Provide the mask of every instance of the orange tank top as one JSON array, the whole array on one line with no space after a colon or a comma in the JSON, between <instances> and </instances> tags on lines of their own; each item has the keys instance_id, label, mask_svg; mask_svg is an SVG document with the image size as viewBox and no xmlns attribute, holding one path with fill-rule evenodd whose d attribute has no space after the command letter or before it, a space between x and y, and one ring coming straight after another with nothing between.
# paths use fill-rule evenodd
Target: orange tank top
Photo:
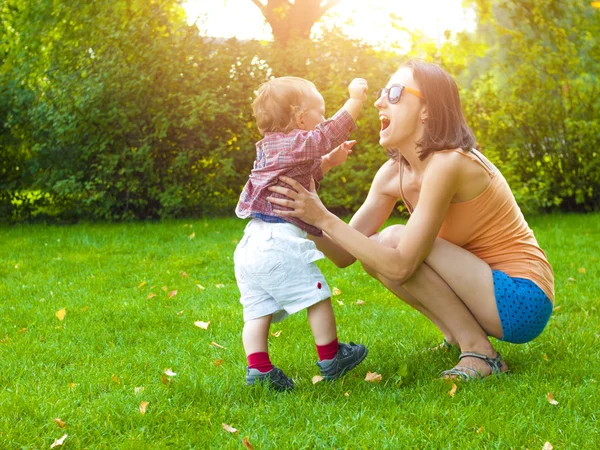
<instances>
[{"instance_id":1,"label":"orange tank top","mask_svg":"<svg viewBox=\"0 0 600 450\"><path fill-rule=\"evenodd\" d=\"M524 278L533 281L543 291L554 304L554 281L553 272L545 254L540 248L519 207L505 179L497 169L489 167L479 155L473 151L467 153L457 150L445 150L457 152L481 165L489 174L491 181L484 191L475 198L465 202L451 203L438 235L440 237L471 252L487 263L492 269L501 271L512 277ZM411 214L413 209L411 204L405 199L402 187L402 178L404 166L404 159L400 165L400 190L402 199Z\"/></svg>"}]
</instances>

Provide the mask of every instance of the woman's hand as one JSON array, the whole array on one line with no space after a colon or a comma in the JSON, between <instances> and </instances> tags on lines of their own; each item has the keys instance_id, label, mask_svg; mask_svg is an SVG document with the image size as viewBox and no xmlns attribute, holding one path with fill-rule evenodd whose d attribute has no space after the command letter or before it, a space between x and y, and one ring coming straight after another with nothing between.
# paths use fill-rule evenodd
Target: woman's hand
<instances>
[{"instance_id":1,"label":"woman's hand","mask_svg":"<svg viewBox=\"0 0 600 450\"><path fill-rule=\"evenodd\" d=\"M268 190L284 195L290 199L268 197L267 200L274 204L287 207L293 209L289 211L274 209L273 212L279 216L290 217L296 217L307 223L322 229L324 222L331 214L325 207L318 196L316 192L314 180L311 177L310 186L310 191L306 190L302 185L292 178L281 176L279 179L293 188L289 189L278 186L272 186Z\"/></svg>"}]
</instances>

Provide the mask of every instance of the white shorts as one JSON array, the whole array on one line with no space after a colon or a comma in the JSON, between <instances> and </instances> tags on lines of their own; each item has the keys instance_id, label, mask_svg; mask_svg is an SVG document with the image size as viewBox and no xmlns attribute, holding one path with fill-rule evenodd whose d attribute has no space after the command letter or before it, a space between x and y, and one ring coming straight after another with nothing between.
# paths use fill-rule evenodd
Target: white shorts
<instances>
[{"instance_id":1,"label":"white shorts","mask_svg":"<svg viewBox=\"0 0 600 450\"><path fill-rule=\"evenodd\" d=\"M279 322L289 315L311 306L330 297L332 292L314 261L324 258L323 252L318 251L314 242L306 238L307 233L295 225L287 223L268 223L258 219L252 219L247 225L242 240L238 243L234 255L235 274L241 295L240 301L244 308L244 322L272 314L272 322Z\"/></svg>"}]
</instances>

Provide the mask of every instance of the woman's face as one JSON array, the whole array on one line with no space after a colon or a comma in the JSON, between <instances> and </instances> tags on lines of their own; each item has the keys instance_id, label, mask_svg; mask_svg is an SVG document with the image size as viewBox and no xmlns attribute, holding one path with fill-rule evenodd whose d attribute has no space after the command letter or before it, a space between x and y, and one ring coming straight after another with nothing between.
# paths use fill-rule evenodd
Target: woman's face
<instances>
[{"instance_id":1,"label":"woman's face","mask_svg":"<svg viewBox=\"0 0 600 450\"><path fill-rule=\"evenodd\" d=\"M381 123L380 138L380 144L385 148L393 148L405 146L407 144L413 144L421 138L423 131L424 125L420 122L426 118L426 108L420 99L416 96L403 89L399 102L392 104L390 103L387 95L382 95L375 103L375 107L379 110L379 114ZM392 76L386 87L388 88L393 85L400 85L417 90L421 90L414 80L411 69L406 67L401 69Z\"/></svg>"}]
</instances>

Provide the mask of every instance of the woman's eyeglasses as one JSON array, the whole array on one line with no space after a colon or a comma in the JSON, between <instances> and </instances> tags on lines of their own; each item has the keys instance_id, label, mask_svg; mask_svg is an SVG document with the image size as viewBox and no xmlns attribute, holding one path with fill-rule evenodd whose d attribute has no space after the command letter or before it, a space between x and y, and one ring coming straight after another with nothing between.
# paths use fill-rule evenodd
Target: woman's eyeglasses
<instances>
[{"instance_id":1,"label":"woman's eyeglasses","mask_svg":"<svg viewBox=\"0 0 600 450\"><path fill-rule=\"evenodd\" d=\"M387 94L387 97L390 104L396 104L400 99L403 91L410 93L424 100L423 94L419 91L399 84L395 84L387 88L383 88L378 91L376 95L377 99L379 99L383 96Z\"/></svg>"}]
</instances>

